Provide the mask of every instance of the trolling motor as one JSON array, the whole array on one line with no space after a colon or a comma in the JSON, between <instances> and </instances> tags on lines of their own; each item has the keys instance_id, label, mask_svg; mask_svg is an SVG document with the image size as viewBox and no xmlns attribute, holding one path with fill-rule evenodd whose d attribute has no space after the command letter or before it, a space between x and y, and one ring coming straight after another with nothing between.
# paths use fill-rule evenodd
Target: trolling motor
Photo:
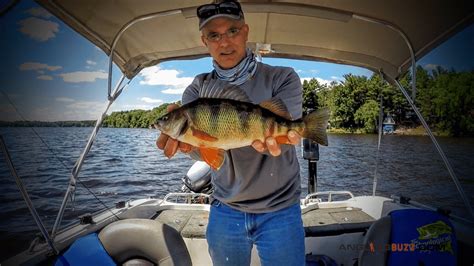
<instances>
[{"instance_id":1,"label":"trolling motor","mask_svg":"<svg viewBox=\"0 0 474 266\"><path fill-rule=\"evenodd\" d=\"M303 158L308 161L308 194L314 193L316 192L317 176L317 162L319 159L319 146L315 141L308 139L303 139L302 143L303 143L302 151L303 155Z\"/></svg>"}]
</instances>

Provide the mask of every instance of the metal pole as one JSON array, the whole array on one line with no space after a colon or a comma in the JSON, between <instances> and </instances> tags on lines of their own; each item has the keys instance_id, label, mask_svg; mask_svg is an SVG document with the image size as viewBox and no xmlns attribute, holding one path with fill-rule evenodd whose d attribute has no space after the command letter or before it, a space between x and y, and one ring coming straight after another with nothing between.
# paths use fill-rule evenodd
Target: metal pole
<instances>
[{"instance_id":1,"label":"metal pole","mask_svg":"<svg viewBox=\"0 0 474 266\"><path fill-rule=\"evenodd\" d=\"M317 162L319 159L319 146L315 141L308 139L304 138L302 142L303 144L302 154L304 159L309 161L308 162L308 194L311 194L316 192L317 179Z\"/></svg>"},{"instance_id":2,"label":"metal pole","mask_svg":"<svg viewBox=\"0 0 474 266\"><path fill-rule=\"evenodd\" d=\"M74 165L70 179L68 188L64 197L57 217L54 224L51 236L54 239L56 235L63 217L65 209L69 196L71 197L71 201L73 202L75 193L77 179L82 166L86 156L90 150L96 137L102 123L105 117L107 112L112 104L115 100L130 82L130 80L122 87L120 87L125 77L123 74L116 86L112 97L109 97L108 103L104 111L100 116L96 122L95 126L82 153Z\"/></svg>"},{"instance_id":3,"label":"metal pole","mask_svg":"<svg viewBox=\"0 0 474 266\"><path fill-rule=\"evenodd\" d=\"M115 36L115 37L112 43L109 56L108 79L108 96L109 100L112 96L111 94L112 76L113 57L115 50L115 48L118 42L118 41L126 30L135 24L139 22L159 17L174 15L181 14L183 10L172 10L170 11L164 11L147 15L141 16L133 19L125 24L119 31Z\"/></svg>"},{"instance_id":4,"label":"metal pole","mask_svg":"<svg viewBox=\"0 0 474 266\"><path fill-rule=\"evenodd\" d=\"M315 160L308 160L308 169L309 173L308 178L308 194L314 193L317 192L317 161Z\"/></svg>"},{"instance_id":5,"label":"metal pole","mask_svg":"<svg viewBox=\"0 0 474 266\"><path fill-rule=\"evenodd\" d=\"M441 157L451 177L455 184L457 189L460 194L463 201L469 212L472 217L474 217L474 212L466 195L461 185L459 180L453 170L450 163L439 144L433 134L427 123L423 117L421 113L415 105L413 101L410 97L407 92L399 82L398 80L394 80L396 84L403 94L408 101L410 105L415 112L432 141Z\"/></svg>"},{"instance_id":6,"label":"metal pole","mask_svg":"<svg viewBox=\"0 0 474 266\"><path fill-rule=\"evenodd\" d=\"M55 247L54 244L47 231L42 221L33 205L32 201L29 197L28 193L16 171L5 143L3 138L0 134L0 142L1 148L5 156L6 161L12 175L15 179L15 181L25 202L42 234L47 243L51 248L56 255L60 253L58 251Z\"/></svg>"},{"instance_id":7,"label":"metal pole","mask_svg":"<svg viewBox=\"0 0 474 266\"><path fill-rule=\"evenodd\" d=\"M121 93L126 86L130 83L131 78L126 85L120 88L120 86L125 78L124 73L118 82L113 93L111 89L112 85L112 69L113 57L118 41L126 30L138 22L158 17L181 14L182 10L173 10L171 11L165 11L142 16L134 19L126 23L115 36L111 46L109 57L108 80L107 93L109 102L105 110L97 121L93 131L83 152L77 161L73 169L69 185L62 203L52 231L52 237L54 239L62 219L67 202L68 197L71 196L71 200L74 200L76 181L84 160L91 147L102 122L110 106Z\"/></svg>"},{"instance_id":8,"label":"metal pole","mask_svg":"<svg viewBox=\"0 0 474 266\"><path fill-rule=\"evenodd\" d=\"M383 99L381 95L380 97L380 107L378 125L378 140L376 156L375 163L374 177L373 184L373 191L372 195L375 196L375 194L377 186L377 181L378 183L377 177L378 167L380 150L382 134L383 114Z\"/></svg>"}]
</instances>

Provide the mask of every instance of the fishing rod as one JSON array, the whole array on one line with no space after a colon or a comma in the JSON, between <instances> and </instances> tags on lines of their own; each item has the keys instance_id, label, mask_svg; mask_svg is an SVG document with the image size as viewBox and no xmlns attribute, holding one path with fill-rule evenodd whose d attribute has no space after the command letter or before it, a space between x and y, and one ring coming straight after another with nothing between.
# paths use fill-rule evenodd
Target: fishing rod
<instances>
[{"instance_id":1,"label":"fishing rod","mask_svg":"<svg viewBox=\"0 0 474 266\"><path fill-rule=\"evenodd\" d=\"M43 236L47 243L56 255L60 254L54 245L53 241L45 227L30 198L26 189L13 164L12 160L5 143L2 135L0 135L0 147L2 151L5 156L6 161L12 175L13 176L22 196L26 203L28 208L32 215Z\"/></svg>"},{"instance_id":2,"label":"fishing rod","mask_svg":"<svg viewBox=\"0 0 474 266\"><path fill-rule=\"evenodd\" d=\"M38 133L33 127L31 129L37 137L49 151L53 156L66 170L70 168L66 166L66 165L51 148ZM84 184L81 180L77 180L96 200L118 220L120 220L120 218L92 191L91 191L89 187ZM16 113L20 116L21 120L27 121L20 111L17 109L15 104L11 100L6 93L2 89L0 91L5 97L9 103L14 109ZM22 194L25 193L28 200L24 197L25 201L30 209L30 205L33 206L26 190L27 189L22 189L17 181L17 184ZM23 185L20 178L16 172L14 167L12 173L16 181L18 179L22 187ZM8 152L7 148L2 136L0 134L2 144L2 148L5 148L5 151ZM54 229L51 235L51 239L55 238ZM40 225L38 225L43 235L44 235L43 231ZM36 210L33 209L37 216ZM36 215L32 213L33 217ZM11 158L9 157L11 163ZM44 228L44 225L41 226ZM14 170L15 174L13 174ZM30 203L27 202L30 201ZM8 163L8 158L7 161ZM36 222L36 217L35 220Z\"/></svg>"}]
</instances>

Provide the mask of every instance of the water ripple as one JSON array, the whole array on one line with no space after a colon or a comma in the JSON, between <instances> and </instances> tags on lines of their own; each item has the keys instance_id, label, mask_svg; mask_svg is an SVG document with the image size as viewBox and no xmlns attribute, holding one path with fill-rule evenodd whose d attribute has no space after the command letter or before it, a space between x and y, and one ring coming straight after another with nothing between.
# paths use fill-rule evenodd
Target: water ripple
<instances>
[{"instance_id":1,"label":"water ripple","mask_svg":"<svg viewBox=\"0 0 474 266\"><path fill-rule=\"evenodd\" d=\"M104 128L99 131L98 137L85 161L79 179L108 206L112 206L119 201L151 196L162 197L167 193L178 191L181 187L181 179L193 162L186 156L179 154L168 160L155 146L157 131L145 129L114 129ZM81 153L92 130L91 128L34 128L48 145L46 148L30 128L0 128L0 132L5 140L18 173L21 177L39 214L50 231L68 184L72 167ZM435 203L441 206L451 208L457 215L466 216L466 211L453 183L428 137L394 136L387 136L382 139L381 151L378 160L378 195L402 194L424 203ZM371 194L376 161L377 135L329 135L329 147L320 147L320 160L318 164L318 190L350 190L356 195ZM27 248L29 242L38 231L21 197L4 161L0 159L0 201L5 204L0 205L1 222L0 227L0 243L9 243L8 254L0 255L0 261L22 248ZM474 139L439 138L440 144L445 151L469 198L474 206L474 165L472 159ZM96 200L82 185L78 184L76 194L75 210L68 206L64 218L63 225L76 220L79 215L103 209L103 205ZM302 159L297 148L302 176L302 197L307 193L307 162Z\"/></svg>"}]
</instances>

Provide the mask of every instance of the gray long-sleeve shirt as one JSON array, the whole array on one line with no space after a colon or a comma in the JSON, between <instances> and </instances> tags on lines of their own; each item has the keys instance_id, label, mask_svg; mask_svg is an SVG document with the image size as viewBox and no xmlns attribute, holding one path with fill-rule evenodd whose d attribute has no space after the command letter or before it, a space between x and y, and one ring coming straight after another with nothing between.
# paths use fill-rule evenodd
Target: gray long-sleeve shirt
<instances>
[{"instance_id":1,"label":"gray long-sleeve shirt","mask_svg":"<svg viewBox=\"0 0 474 266\"><path fill-rule=\"evenodd\" d=\"M212 173L212 183L214 187L213 197L236 209L246 212L257 213L262 213L274 211L287 207L299 201L301 191L300 180L300 169L296 154L295 146L290 145L281 145L282 155L275 157L267 153L259 153L250 146L230 150L226 152L224 164L218 171ZM252 102L256 104L274 97L279 98L284 102L293 119L299 119L302 115L302 88L300 79L292 68L272 66L258 62L257 70L254 76L239 87L246 92ZM198 75L186 89L182 97L182 103L186 104L197 99L204 80L216 78L212 72Z\"/></svg>"}]
</instances>

